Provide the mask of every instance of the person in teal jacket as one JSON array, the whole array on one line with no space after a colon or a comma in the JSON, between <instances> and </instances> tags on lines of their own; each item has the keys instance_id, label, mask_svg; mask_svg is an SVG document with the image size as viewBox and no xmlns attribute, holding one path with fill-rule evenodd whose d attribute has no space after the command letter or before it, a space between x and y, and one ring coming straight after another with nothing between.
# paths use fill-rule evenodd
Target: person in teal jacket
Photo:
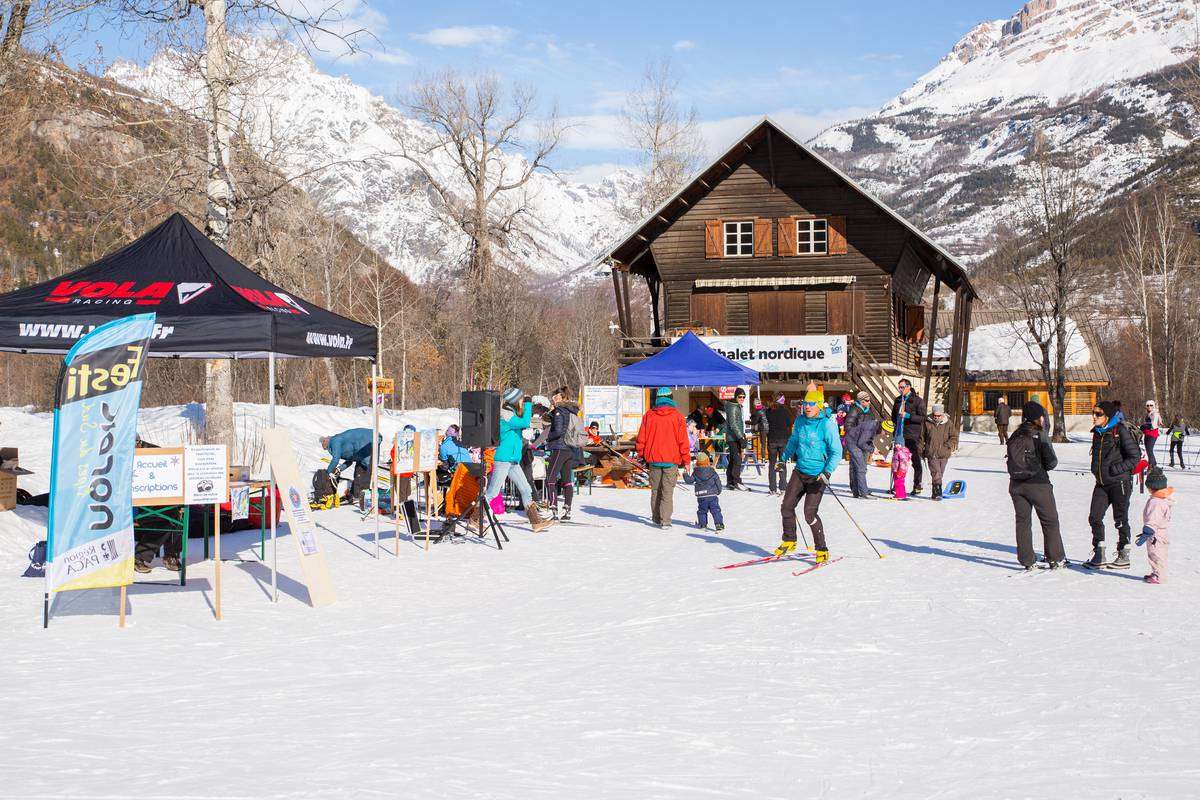
<instances>
[{"instance_id":1,"label":"person in teal jacket","mask_svg":"<svg viewBox=\"0 0 1200 800\"><path fill-rule=\"evenodd\" d=\"M521 500L534 532L538 532L554 524L554 520L543 520L538 513L538 508L532 499L532 489L521 467L521 462L524 446L523 431L530 427L532 416L532 400L524 395L520 389L514 387L504 393L499 426L499 444L494 453L493 469L487 487L487 497L490 501L500 494L507 480L511 481Z\"/></svg>"},{"instance_id":2,"label":"person in teal jacket","mask_svg":"<svg viewBox=\"0 0 1200 800\"><path fill-rule=\"evenodd\" d=\"M795 552L797 527L796 508L802 496L804 503L803 511L805 520L812 530L817 563L823 563L829 560L828 547L818 509L830 476L841 460L842 450L837 424L828 409L823 408L824 395L811 383L802 405L802 414L797 417L783 455L784 463L791 461L795 464L781 503L782 529L782 541L774 554L781 557Z\"/></svg>"}]
</instances>

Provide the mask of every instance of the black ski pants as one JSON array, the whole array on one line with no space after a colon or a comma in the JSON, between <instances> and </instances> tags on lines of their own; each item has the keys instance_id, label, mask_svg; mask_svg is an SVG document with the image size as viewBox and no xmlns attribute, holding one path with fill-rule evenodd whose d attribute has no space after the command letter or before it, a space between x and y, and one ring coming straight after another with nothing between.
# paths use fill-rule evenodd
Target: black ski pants
<instances>
[{"instance_id":1,"label":"black ski pants","mask_svg":"<svg viewBox=\"0 0 1200 800\"><path fill-rule=\"evenodd\" d=\"M1089 520L1092 531L1092 540L1093 546L1103 545L1105 538L1104 515L1111 505L1113 519L1118 535L1118 549L1124 549L1128 547L1131 539L1128 515L1132 488L1132 477L1128 476L1115 484L1095 485L1091 501Z\"/></svg>"},{"instance_id":2,"label":"black ski pants","mask_svg":"<svg viewBox=\"0 0 1200 800\"><path fill-rule=\"evenodd\" d=\"M768 442L769 490L773 492L783 489L787 482L787 464L783 457L783 453L786 447L786 441L777 443L773 442Z\"/></svg>"},{"instance_id":3,"label":"black ski pants","mask_svg":"<svg viewBox=\"0 0 1200 800\"><path fill-rule=\"evenodd\" d=\"M1036 510L1043 536L1043 551L1047 561L1060 562L1066 558L1060 530L1059 519L1052 485L1044 483L1010 482L1009 492L1014 506L1016 521L1016 537L1018 560L1023 567L1033 566L1036 559L1032 536L1032 512Z\"/></svg>"},{"instance_id":4,"label":"black ski pants","mask_svg":"<svg viewBox=\"0 0 1200 800\"><path fill-rule=\"evenodd\" d=\"M1155 450L1155 445L1158 438L1143 434L1143 440L1146 454L1146 458L1150 466L1157 466L1157 460Z\"/></svg>"},{"instance_id":5,"label":"black ski pants","mask_svg":"<svg viewBox=\"0 0 1200 800\"><path fill-rule=\"evenodd\" d=\"M735 488L741 486L742 462L745 445L745 441L730 439L727 441L728 447L726 477L727 488Z\"/></svg>"},{"instance_id":6,"label":"black ski pants","mask_svg":"<svg viewBox=\"0 0 1200 800\"><path fill-rule=\"evenodd\" d=\"M997 422L997 432L1000 444L1006 444L1008 440L1008 434L1009 422L1001 423Z\"/></svg>"},{"instance_id":7,"label":"black ski pants","mask_svg":"<svg viewBox=\"0 0 1200 800\"><path fill-rule=\"evenodd\" d=\"M549 462L546 474L546 497L549 504L556 505L558 496L561 490L566 507L570 508L573 502L574 482L574 469L577 465L576 452L570 448L551 451Z\"/></svg>"},{"instance_id":8,"label":"black ski pants","mask_svg":"<svg viewBox=\"0 0 1200 800\"><path fill-rule=\"evenodd\" d=\"M1178 455L1179 463L1181 468L1186 468L1186 463L1184 462L1183 449L1183 440L1172 440L1169 445L1169 459L1171 466L1174 466L1176 455Z\"/></svg>"},{"instance_id":9,"label":"black ski pants","mask_svg":"<svg viewBox=\"0 0 1200 800\"><path fill-rule=\"evenodd\" d=\"M815 550L826 550L827 546L822 523L818 513L819 507L826 485L820 476L807 475L794 468L781 502L782 530L783 541L795 542L797 538L796 508L802 497L804 519L812 531Z\"/></svg>"}]
</instances>

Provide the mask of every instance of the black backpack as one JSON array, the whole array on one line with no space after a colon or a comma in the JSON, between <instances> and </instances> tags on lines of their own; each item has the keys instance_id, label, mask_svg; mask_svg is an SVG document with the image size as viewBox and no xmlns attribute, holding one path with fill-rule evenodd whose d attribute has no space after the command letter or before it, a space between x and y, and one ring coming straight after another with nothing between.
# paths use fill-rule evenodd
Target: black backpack
<instances>
[{"instance_id":1,"label":"black backpack","mask_svg":"<svg viewBox=\"0 0 1200 800\"><path fill-rule=\"evenodd\" d=\"M1041 471L1040 457L1037 448L1038 443L1035 437L1029 434L1020 434L1009 438L1007 445L1007 453L1006 457L1008 473L1012 479L1020 481L1029 480L1037 476Z\"/></svg>"},{"instance_id":2,"label":"black backpack","mask_svg":"<svg viewBox=\"0 0 1200 800\"><path fill-rule=\"evenodd\" d=\"M327 472L323 469L319 469L313 472L312 484L313 500L319 501L331 495L335 495L337 490L332 480Z\"/></svg>"}]
</instances>

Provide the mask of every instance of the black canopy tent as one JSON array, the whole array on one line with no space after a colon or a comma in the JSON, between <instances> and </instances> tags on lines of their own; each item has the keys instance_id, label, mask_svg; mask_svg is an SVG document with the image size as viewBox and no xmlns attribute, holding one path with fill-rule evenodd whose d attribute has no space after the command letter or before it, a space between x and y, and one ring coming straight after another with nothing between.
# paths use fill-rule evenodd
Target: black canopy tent
<instances>
[{"instance_id":1,"label":"black canopy tent","mask_svg":"<svg viewBox=\"0 0 1200 800\"><path fill-rule=\"evenodd\" d=\"M34 354L65 354L78 339L102 323L134 314L154 311L158 316L149 355L156 358L269 359L269 425L275 426L275 357L315 357L362 358L372 360L372 404L376 408L374 427L378 441L378 416L374 389L379 331L303 300L262 278L209 239L180 213L174 213L165 221L125 247L71 273L0 296L0 351ZM273 552L272 578L273 596L277 600L276 563ZM275 543L274 503L270 502L273 551Z\"/></svg>"}]
</instances>

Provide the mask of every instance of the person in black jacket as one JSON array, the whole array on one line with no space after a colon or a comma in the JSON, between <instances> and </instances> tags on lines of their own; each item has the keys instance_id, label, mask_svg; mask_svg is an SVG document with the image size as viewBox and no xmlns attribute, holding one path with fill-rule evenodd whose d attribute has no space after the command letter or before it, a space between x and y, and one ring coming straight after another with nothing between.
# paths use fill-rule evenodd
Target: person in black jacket
<instances>
[{"instance_id":1,"label":"person in black jacket","mask_svg":"<svg viewBox=\"0 0 1200 800\"><path fill-rule=\"evenodd\" d=\"M1016 537L1018 561L1027 570L1033 570L1036 558L1032 538L1032 512L1036 509L1043 537L1044 559L1051 570L1067 565L1053 489L1048 473L1057 466L1057 457L1050 442L1041 436L1046 420L1045 409L1039 404L1030 400L1022 408L1022 422L1012 436L1007 439L1007 464L1010 477L1009 493L1014 506L1016 521Z\"/></svg>"},{"instance_id":2,"label":"person in black jacket","mask_svg":"<svg viewBox=\"0 0 1200 800\"><path fill-rule=\"evenodd\" d=\"M565 387L555 392L551 399L553 406L545 444L550 459L546 473L546 499L550 503L553 513L557 518L558 496L561 491L564 501L564 510L560 519L569 521L573 502L574 484L574 469L583 459L582 449L577 442L585 437L582 421L579 417L579 405L572 400ZM571 432L573 427L576 432L573 442Z\"/></svg>"},{"instance_id":3,"label":"person in black jacket","mask_svg":"<svg viewBox=\"0 0 1200 800\"><path fill-rule=\"evenodd\" d=\"M923 474L922 466L923 456L922 436L926 415L925 401L912 389L911 381L902 378L899 382L900 393L893 403L891 418L898 432L903 430L903 442L912 454L913 484L912 495L919 495L922 490L921 486Z\"/></svg>"},{"instance_id":4,"label":"person in black jacket","mask_svg":"<svg viewBox=\"0 0 1200 800\"><path fill-rule=\"evenodd\" d=\"M880 422L871 407L870 395L864 391L858 393L856 402L852 404L847 412L843 425L845 433L844 443L850 459L850 486L853 497L864 499L874 499L869 490L866 477L867 459L874 450L874 439L880 430Z\"/></svg>"},{"instance_id":5,"label":"person in black jacket","mask_svg":"<svg viewBox=\"0 0 1200 800\"><path fill-rule=\"evenodd\" d=\"M719 496L721 492L721 481L719 475L711 465L711 460L706 453L700 452L696 458L696 466L692 474L694 485L694 493L698 502L697 513L697 527L706 529L709 515L711 512L718 532L723 531L725 526L719 500Z\"/></svg>"},{"instance_id":6,"label":"person in black jacket","mask_svg":"<svg viewBox=\"0 0 1200 800\"><path fill-rule=\"evenodd\" d=\"M787 404L787 397L781 393L766 413L768 431L767 442L769 469L769 495L778 495L787 482L786 463L781 456L790 436L795 417Z\"/></svg>"},{"instance_id":7,"label":"person in black jacket","mask_svg":"<svg viewBox=\"0 0 1200 800\"><path fill-rule=\"evenodd\" d=\"M1007 401L1005 396L1001 394L998 399L996 408L994 412L994 418L1000 443L1006 444L1008 440L1008 430L1010 422L1012 410Z\"/></svg>"},{"instance_id":8,"label":"person in black jacket","mask_svg":"<svg viewBox=\"0 0 1200 800\"><path fill-rule=\"evenodd\" d=\"M1082 565L1093 569L1104 567L1129 569L1128 548L1131 538L1128 516L1129 504L1132 491L1132 473L1140 460L1140 450L1121 414L1109 400L1096 404L1092 414L1094 422L1090 469L1096 481L1092 496L1089 519L1092 531L1093 557ZM1106 561L1104 542L1104 515L1110 506L1118 536L1117 557L1111 562Z\"/></svg>"}]
</instances>

